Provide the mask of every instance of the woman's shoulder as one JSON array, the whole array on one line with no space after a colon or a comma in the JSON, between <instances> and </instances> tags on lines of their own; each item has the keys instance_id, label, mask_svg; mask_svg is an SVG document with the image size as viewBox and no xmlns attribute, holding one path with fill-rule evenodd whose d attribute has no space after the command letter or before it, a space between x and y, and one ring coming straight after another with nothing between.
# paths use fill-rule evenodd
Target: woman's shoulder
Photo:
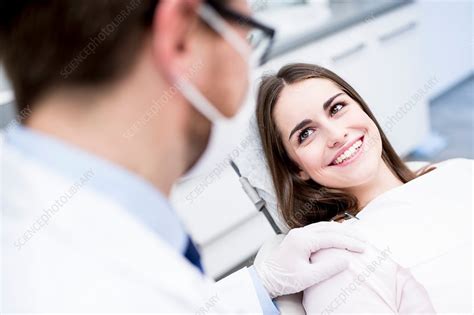
<instances>
[{"instance_id":1,"label":"woman's shoulder","mask_svg":"<svg viewBox=\"0 0 474 315\"><path fill-rule=\"evenodd\" d=\"M462 158L456 158L440 162L432 163L428 162L420 163L418 168L411 168L417 175L417 177L406 183L381 194L368 203L368 204L358 216L366 216L367 213L381 208L389 208L419 204L426 204L427 200L437 200L436 196L441 198L443 195L444 200L449 196L457 196L462 193L466 196L470 196L470 192L472 185L472 181L474 160ZM428 199L425 197L432 196ZM443 192L440 196L439 192Z\"/></svg>"},{"instance_id":2,"label":"woman's shoulder","mask_svg":"<svg viewBox=\"0 0 474 315\"><path fill-rule=\"evenodd\" d=\"M337 304L337 312L342 313L365 312L368 308L381 313L388 313L397 308L396 302L393 298L396 294L398 264L391 257L391 251L389 246L382 250L368 243L368 245L363 253L355 253L348 251L342 251L338 249L324 249L316 253L311 256L311 262L320 261L331 261L337 258L345 257L349 262L348 268L327 280L319 283L309 288L304 291L303 302L304 307L307 313L329 313ZM338 299L343 299L343 303L338 303Z\"/></svg>"},{"instance_id":3,"label":"woman's shoulder","mask_svg":"<svg viewBox=\"0 0 474 315\"><path fill-rule=\"evenodd\" d=\"M471 167L474 165L474 161L473 159L461 158L454 158L450 159L439 162L432 164L435 166L443 167L456 165L457 166L462 166Z\"/></svg>"},{"instance_id":4,"label":"woman's shoulder","mask_svg":"<svg viewBox=\"0 0 474 315\"><path fill-rule=\"evenodd\" d=\"M422 161L407 162L407 166L418 175L425 174L431 171L444 169L449 168L454 168L462 170L467 170L465 171L471 170L474 164L474 160L470 159L462 158L454 158L442 161L433 163Z\"/></svg>"}]
</instances>

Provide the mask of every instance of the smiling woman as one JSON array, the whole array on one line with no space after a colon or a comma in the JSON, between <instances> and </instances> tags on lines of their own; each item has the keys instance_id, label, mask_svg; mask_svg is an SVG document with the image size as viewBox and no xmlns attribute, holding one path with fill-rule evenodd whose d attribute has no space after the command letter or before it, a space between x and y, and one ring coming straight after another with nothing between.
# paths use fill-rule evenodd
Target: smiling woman
<instances>
[{"instance_id":1,"label":"smiling woman","mask_svg":"<svg viewBox=\"0 0 474 315\"><path fill-rule=\"evenodd\" d=\"M312 264L347 256L349 263L347 270L303 291L303 306L307 314L350 313L423 313L464 312L471 309L472 239L472 160L455 159L426 167L416 172L410 170L396 153L364 100L348 83L326 68L308 64L291 64L282 68L277 74L263 77L258 94L256 114L263 149L273 182L280 212L290 228L302 227L315 222L333 220L352 227L364 235L368 246L364 253L352 253L337 249L322 250L310 258Z\"/></svg>"},{"instance_id":2,"label":"smiling woman","mask_svg":"<svg viewBox=\"0 0 474 315\"><path fill-rule=\"evenodd\" d=\"M364 100L348 83L330 70L312 64L291 64L282 68L277 74L264 77L260 86L257 103L257 120L264 150L275 187L279 207L286 222L291 228L300 227L315 222L334 219L346 213L354 215L372 199L380 193L408 182L433 168L427 168L416 174L407 167L396 153Z\"/></svg>"}]
</instances>

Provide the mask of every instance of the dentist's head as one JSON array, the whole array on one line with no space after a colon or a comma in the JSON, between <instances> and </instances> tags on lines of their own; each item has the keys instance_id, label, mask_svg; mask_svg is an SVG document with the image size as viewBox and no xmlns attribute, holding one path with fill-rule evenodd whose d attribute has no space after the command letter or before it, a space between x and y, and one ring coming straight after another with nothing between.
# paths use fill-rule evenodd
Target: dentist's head
<instances>
[{"instance_id":1,"label":"dentist's head","mask_svg":"<svg viewBox=\"0 0 474 315\"><path fill-rule=\"evenodd\" d=\"M164 193L168 193L173 182L196 162L207 146L213 121L222 117L231 117L237 112L246 93L251 46L247 40L252 28L258 27L267 37L274 34L268 29L249 18L250 11L246 1L234 0L156 0L24 1L3 1L1 7L0 56L15 93L18 111L28 108L30 113L23 122L26 126L59 138L128 168L151 181Z\"/></svg>"}]
</instances>

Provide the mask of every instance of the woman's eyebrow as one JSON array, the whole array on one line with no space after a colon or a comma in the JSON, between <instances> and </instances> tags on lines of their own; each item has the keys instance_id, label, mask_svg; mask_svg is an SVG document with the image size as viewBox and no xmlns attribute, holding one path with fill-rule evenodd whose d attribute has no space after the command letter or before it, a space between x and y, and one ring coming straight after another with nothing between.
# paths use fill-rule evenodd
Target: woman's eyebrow
<instances>
[{"instance_id":1,"label":"woman's eyebrow","mask_svg":"<svg viewBox=\"0 0 474 315\"><path fill-rule=\"evenodd\" d=\"M326 101L323 105L323 110L326 111L327 109L331 104L335 98L345 93L340 92L342 93L339 93L331 97L327 100Z\"/></svg>"},{"instance_id":2,"label":"woman's eyebrow","mask_svg":"<svg viewBox=\"0 0 474 315\"><path fill-rule=\"evenodd\" d=\"M289 135L288 140L290 140L292 135L297 131L303 128L307 125L311 123L313 121L310 119L304 119L304 120L297 124L292 130ZM323 110L326 111L327 109L331 104L335 98L343 94L342 92L335 95L334 95L324 102L323 106Z\"/></svg>"},{"instance_id":3,"label":"woman's eyebrow","mask_svg":"<svg viewBox=\"0 0 474 315\"><path fill-rule=\"evenodd\" d=\"M305 119L296 125L290 133L288 140L290 140L292 135L297 131L303 128L307 125L313 122L312 121L311 119Z\"/></svg>"}]
</instances>

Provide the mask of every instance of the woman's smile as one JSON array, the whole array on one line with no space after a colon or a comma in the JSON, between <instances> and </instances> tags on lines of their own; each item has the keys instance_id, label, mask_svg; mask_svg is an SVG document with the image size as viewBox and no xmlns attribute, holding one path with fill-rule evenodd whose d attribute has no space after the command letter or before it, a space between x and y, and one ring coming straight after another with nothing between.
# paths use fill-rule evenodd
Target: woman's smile
<instances>
[{"instance_id":1,"label":"woman's smile","mask_svg":"<svg viewBox=\"0 0 474 315\"><path fill-rule=\"evenodd\" d=\"M364 136L362 136L349 143L338 152L333 160L329 165L330 166L339 167L343 167L348 165L357 160L363 151L362 147L364 144Z\"/></svg>"}]
</instances>

